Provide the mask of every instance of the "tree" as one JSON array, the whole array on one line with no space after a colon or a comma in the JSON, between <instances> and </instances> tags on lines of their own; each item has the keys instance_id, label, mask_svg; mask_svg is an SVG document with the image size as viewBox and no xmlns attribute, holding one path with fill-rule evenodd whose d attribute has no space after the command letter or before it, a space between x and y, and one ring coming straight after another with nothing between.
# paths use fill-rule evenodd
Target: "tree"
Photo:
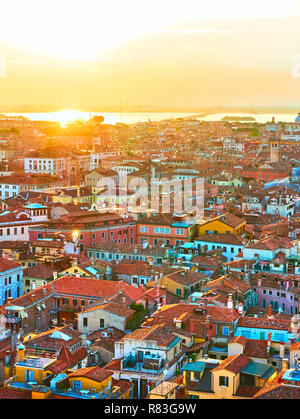
<instances>
[{"instance_id":1,"label":"tree","mask_svg":"<svg viewBox=\"0 0 300 419\"><path fill-rule=\"evenodd\" d=\"M95 116L92 118L95 123L100 124L103 122L104 122L104 117L100 115L99 116Z\"/></svg>"}]
</instances>

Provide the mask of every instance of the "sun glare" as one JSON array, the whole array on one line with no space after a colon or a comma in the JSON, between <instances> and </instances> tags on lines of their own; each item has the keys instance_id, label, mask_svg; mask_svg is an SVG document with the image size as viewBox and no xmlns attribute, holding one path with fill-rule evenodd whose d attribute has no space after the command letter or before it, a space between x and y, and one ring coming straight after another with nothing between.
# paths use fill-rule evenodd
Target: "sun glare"
<instances>
[{"instance_id":1,"label":"sun glare","mask_svg":"<svg viewBox=\"0 0 300 419\"><path fill-rule=\"evenodd\" d=\"M111 0L104 4L98 0L43 0L10 0L1 7L0 42L6 42L39 54L57 58L62 60L89 61L99 59L108 51L120 46L129 40L160 30L170 30L170 25L190 19L206 20L213 19L228 19L274 17L293 15L296 11L294 0L275 1L267 0L210 0L186 0L184 7L180 0L154 0L150 2L137 0ZM13 26L11 19L13 15Z\"/></svg>"},{"instance_id":2,"label":"sun glare","mask_svg":"<svg viewBox=\"0 0 300 419\"><path fill-rule=\"evenodd\" d=\"M85 112L81 112L76 110L65 110L56 112L48 113L47 116L47 120L52 121L59 122L64 129L68 123L81 119L88 120L90 116L89 113Z\"/></svg>"}]
</instances>

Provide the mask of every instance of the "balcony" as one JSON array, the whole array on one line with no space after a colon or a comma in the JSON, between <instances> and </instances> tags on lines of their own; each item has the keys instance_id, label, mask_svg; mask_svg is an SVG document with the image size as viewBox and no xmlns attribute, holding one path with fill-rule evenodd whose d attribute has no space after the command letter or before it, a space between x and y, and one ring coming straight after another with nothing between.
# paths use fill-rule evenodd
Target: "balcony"
<instances>
[{"instance_id":1,"label":"balcony","mask_svg":"<svg viewBox=\"0 0 300 419\"><path fill-rule=\"evenodd\" d=\"M159 375L163 370L165 365L164 362L159 355L145 355L143 360L138 361L133 355L129 355L123 360L122 365L122 369L124 370L147 373L153 375Z\"/></svg>"},{"instance_id":2,"label":"balcony","mask_svg":"<svg viewBox=\"0 0 300 419\"><path fill-rule=\"evenodd\" d=\"M14 376L9 378L5 381L5 385L10 389L25 390L32 390L38 384L35 382L22 382L16 381L16 376Z\"/></svg>"},{"instance_id":3,"label":"balcony","mask_svg":"<svg viewBox=\"0 0 300 419\"><path fill-rule=\"evenodd\" d=\"M52 394L60 395L68 397L71 397L79 399L108 399L110 398L106 393L102 392L97 393L87 390L74 391L70 388L71 389L60 390L58 389L52 390Z\"/></svg>"}]
</instances>

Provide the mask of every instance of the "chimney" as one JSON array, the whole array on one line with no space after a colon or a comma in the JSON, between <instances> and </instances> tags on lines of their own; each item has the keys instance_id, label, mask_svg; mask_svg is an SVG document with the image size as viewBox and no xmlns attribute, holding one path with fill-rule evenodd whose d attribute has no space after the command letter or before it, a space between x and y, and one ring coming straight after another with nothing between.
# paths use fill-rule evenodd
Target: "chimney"
<instances>
[{"instance_id":1,"label":"chimney","mask_svg":"<svg viewBox=\"0 0 300 419\"><path fill-rule=\"evenodd\" d=\"M232 294L229 294L227 302L227 308L232 310L233 309L233 305Z\"/></svg>"},{"instance_id":2,"label":"chimney","mask_svg":"<svg viewBox=\"0 0 300 419\"><path fill-rule=\"evenodd\" d=\"M5 354L5 363L7 366L10 362L11 358L11 353L8 349Z\"/></svg>"},{"instance_id":3,"label":"chimney","mask_svg":"<svg viewBox=\"0 0 300 419\"><path fill-rule=\"evenodd\" d=\"M267 353L269 354L271 346L271 338L272 334L270 333L268 333L267 348Z\"/></svg>"},{"instance_id":4,"label":"chimney","mask_svg":"<svg viewBox=\"0 0 300 419\"><path fill-rule=\"evenodd\" d=\"M282 361L282 370L284 371L288 370L289 366L289 362L287 358L283 358Z\"/></svg>"},{"instance_id":5,"label":"chimney","mask_svg":"<svg viewBox=\"0 0 300 419\"><path fill-rule=\"evenodd\" d=\"M153 166L151 166L151 178L154 179L155 177L155 167Z\"/></svg>"},{"instance_id":6,"label":"chimney","mask_svg":"<svg viewBox=\"0 0 300 419\"><path fill-rule=\"evenodd\" d=\"M284 343L280 343L280 358L283 359L285 355L285 345Z\"/></svg>"},{"instance_id":7,"label":"chimney","mask_svg":"<svg viewBox=\"0 0 300 419\"><path fill-rule=\"evenodd\" d=\"M7 300L7 305L12 305L13 297L8 297Z\"/></svg>"},{"instance_id":8,"label":"chimney","mask_svg":"<svg viewBox=\"0 0 300 419\"><path fill-rule=\"evenodd\" d=\"M16 331L12 331L11 336L11 348L13 352L14 350L15 349L17 340Z\"/></svg>"},{"instance_id":9,"label":"chimney","mask_svg":"<svg viewBox=\"0 0 300 419\"><path fill-rule=\"evenodd\" d=\"M244 303L240 302L238 304L238 310L239 314L243 315L242 314L244 310L243 309L243 304Z\"/></svg>"}]
</instances>

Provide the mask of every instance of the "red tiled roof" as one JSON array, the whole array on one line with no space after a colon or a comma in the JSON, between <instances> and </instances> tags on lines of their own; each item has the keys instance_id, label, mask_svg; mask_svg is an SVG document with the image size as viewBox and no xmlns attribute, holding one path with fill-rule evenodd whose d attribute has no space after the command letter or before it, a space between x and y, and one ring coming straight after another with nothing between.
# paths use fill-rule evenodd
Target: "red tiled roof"
<instances>
[{"instance_id":1,"label":"red tiled roof","mask_svg":"<svg viewBox=\"0 0 300 419\"><path fill-rule=\"evenodd\" d=\"M234 343L238 343L243 345L244 346L245 346L247 342L247 338L246 338L242 336L235 336L237 337L232 337L228 342L228 344Z\"/></svg>"},{"instance_id":2,"label":"red tiled roof","mask_svg":"<svg viewBox=\"0 0 300 419\"><path fill-rule=\"evenodd\" d=\"M237 354L239 355L234 355L230 356L222 362L215 368L211 371L219 371L224 369L228 371L232 372L236 374L240 372L250 361L250 359L246 356L242 354Z\"/></svg>"},{"instance_id":3,"label":"red tiled roof","mask_svg":"<svg viewBox=\"0 0 300 419\"><path fill-rule=\"evenodd\" d=\"M115 371L113 370L120 371L121 369L121 363L122 359L120 358L118 359L114 359L108 364L103 368L109 370Z\"/></svg>"},{"instance_id":4,"label":"red tiled roof","mask_svg":"<svg viewBox=\"0 0 300 419\"><path fill-rule=\"evenodd\" d=\"M84 377L89 378L89 379L100 383L112 375L112 373L97 366L94 367L84 368L79 369L68 375L68 377Z\"/></svg>"},{"instance_id":5,"label":"red tiled roof","mask_svg":"<svg viewBox=\"0 0 300 419\"><path fill-rule=\"evenodd\" d=\"M221 243L227 244L238 245L243 246L247 244L248 240L236 234L205 234L193 239L196 241L206 242Z\"/></svg>"},{"instance_id":6,"label":"red tiled roof","mask_svg":"<svg viewBox=\"0 0 300 419\"><path fill-rule=\"evenodd\" d=\"M238 323L238 327L247 327L251 328L255 327L256 328L273 329L290 330L291 321L288 319L274 318L276 317L270 318L272 319L267 318L245 317L241 317Z\"/></svg>"},{"instance_id":7,"label":"red tiled roof","mask_svg":"<svg viewBox=\"0 0 300 419\"><path fill-rule=\"evenodd\" d=\"M281 371L274 380L268 383L254 395L254 399L300 399L300 387L293 386L289 385L286 385L281 382L281 379L285 371Z\"/></svg>"},{"instance_id":8,"label":"red tiled roof","mask_svg":"<svg viewBox=\"0 0 300 419\"><path fill-rule=\"evenodd\" d=\"M290 239L285 237L281 237L271 236L273 237L268 237L256 242L249 245L247 247L251 249L268 250L276 250L280 248L285 248L287 249L293 247L293 241Z\"/></svg>"},{"instance_id":9,"label":"red tiled roof","mask_svg":"<svg viewBox=\"0 0 300 419\"><path fill-rule=\"evenodd\" d=\"M260 389L259 387L251 386L239 386L235 394L235 396L243 398L252 398L258 393Z\"/></svg>"},{"instance_id":10,"label":"red tiled roof","mask_svg":"<svg viewBox=\"0 0 300 419\"><path fill-rule=\"evenodd\" d=\"M23 266L20 263L6 259L2 258L0 258L0 272L3 272Z\"/></svg>"},{"instance_id":11,"label":"red tiled roof","mask_svg":"<svg viewBox=\"0 0 300 419\"><path fill-rule=\"evenodd\" d=\"M31 399L31 391L29 390L14 390L5 388L1 388L0 391L0 399Z\"/></svg>"},{"instance_id":12,"label":"red tiled roof","mask_svg":"<svg viewBox=\"0 0 300 419\"><path fill-rule=\"evenodd\" d=\"M128 380L122 379L120 380L112 379L112 386L119 387L120 387L121 393L125 393L126 392L132 387L133 387L133 383Z\"/></svg>"},{"instance_id":13,"label":"red tiled roof","mask_svg":"<svg viewBox=\"0 0 300 419\"><path fill-rule=\"evenodd\" d=\"M76 365L85 358L87 357L88 353L86 348L82 347L72 353L69 350L66 346L63 346L58 357L56 362L50 365L50 366L46 368L55 374L57 374L63 372L63 371Z\"/></svg>"},{"instance_id":14,"label":"red tiled roof","mask_svg":"<svg viewBox=\"0 0 300 419\"><path fill-rule=\"evenodd\" d=\"M243 354L249 357L258 358L268 359L268 353L267 351L268 341L266 340L247 339L247 343Z\"/></svg>"}]
</instances>

